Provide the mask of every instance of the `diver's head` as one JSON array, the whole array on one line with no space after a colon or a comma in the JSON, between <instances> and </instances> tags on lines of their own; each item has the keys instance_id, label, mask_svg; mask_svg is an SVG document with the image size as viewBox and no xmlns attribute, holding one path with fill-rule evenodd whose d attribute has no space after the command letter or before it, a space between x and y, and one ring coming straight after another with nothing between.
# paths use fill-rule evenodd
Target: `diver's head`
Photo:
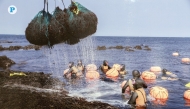
<instances>
[{"instance_id":1,"label":"diver's head","mask_svg":"<svg viewBox=\"0 0 190 109\"><path fill-rule=\"evenodd\" d=\"M137 70L133 70L132 73L134 79L137 79L141 77L139 76L141 76L139 71Z\"/></svg>"},{"instance_id":2,"label":"diver's head","mask_svg":"<svg viewBox=\"0 0 190 109\"><path fill-rule=\"evenodd\" d=\"M72 68L74 66L74 62L69 62L69 68Z\"/></svg>"},{"instance_id":3,"label":"diver's head","mask_svg":"<svg viewBox=\"0 0 190 109\"><path fill-rule=\"evenodd\" d=\"M78 60L78 65L82 65L82 60Z\"/></svg>"},{"instance_id":4,"label":"diver's head","mask_svg":"<svg viewBox=\"0 0 190 109\"><path fill-rule=\"evenodd\" d=\"M143 88L144 81L140 79L136 79L134 84L133 85L134 89L136 90L140 88Z\"/></svg>"},{"instance_id":5,"label":"diver's head","mask_svg":"<svg viewBox=\"0 0 190 109\"><path fill-rule=\"evenodd\" d=\"M166 74L167 70L168 69L163 69L162 72L164 74Z\"/></svg>"},{"instance_id":6,"label":"diver's head","mask_svg":"<svg viewBox=\"0 0 190 109\"><path fill-rule=\"evenodd\" d=\"M124 71L125 69L125 65L123 64L121 64L121 69L119 70Z\"/></svg>"},{"instance_id":7,"label":"diver's head","mask_svg":"<svg viewBox=\"0 0 190 109\"><path fill-rule=\"evenodd\" d=\"M103 63L104 66L107 66L108 64L107 60L104 60Z\"/></svg>"}]
</instances>

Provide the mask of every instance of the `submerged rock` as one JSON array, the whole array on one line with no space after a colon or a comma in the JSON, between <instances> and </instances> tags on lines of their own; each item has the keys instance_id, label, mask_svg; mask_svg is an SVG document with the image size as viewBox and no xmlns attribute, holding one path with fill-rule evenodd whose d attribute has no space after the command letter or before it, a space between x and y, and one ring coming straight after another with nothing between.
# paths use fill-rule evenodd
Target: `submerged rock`
<instances>
[{"instance_id":1,"label":"submerged rock","mask_svg":"<svg viewBox=\"0 0 190 109\"><path fill-rule=\"evenodd\" d=\"M120 45L116 45L118 46L112 46L107 48L110 49L125 49L125 51L129 51L141 50L145 50L149 51L152 49L147 46L140 47L142 46L139 45L133 46L135 47L128 46L124 47ZM104 46L99 46L98 45L97 50L105 50L108 49ZM135 49L136 50L134 50L134 49Z\"/></svg>"},{"instance_id":2,"label":"submerged rock","mask_svg":"<svg viewBox=\"0 0 190 109\"><path fill-rule=\"evenodd\" d=\"M142 47L140 45L136 45L134 48L138 50L142 50Z\"/></svg>"},{"instance_id":3,"label":"submerged rock","mask_svg":"<svg viewBox=\"0 0 190 109\"><path fill-rule=\"evenodd\" d=\"M12 41L2 40L4 41L0 41L0 43L12 43Z\"/></svg>"},{"instance_id":4,"label":"submerged rock","mask_svg":"<svg viewBox=\"0 0 190 109\"><path fill-rule=\"evenodd\" d=\"M151 47L150 49L149 46L144 46L144 50L151 51Z\"/></svg>"},{"instance_id":5,"label":"submerged rock","mask_svg":"<svg viewBox=\"0 0 190 109\"><path fill-rule=\"evenodd\" d=\"M98 45L97 50L106 50L106 47L104 46L99 46Z\"/></svg>"},{"instance_id":6,"label":"submerged rock","mask_svg":"<svg viewBox=\"0 0 190 109\"><path fill-rule=\"evenodd\" d=\"M7 50L11 50L9 51L23 49L23 50L27 50L31 49L40 50L41 46L35 45L28 45L23 47L21 46L12 46L6 47L2 47L2 45L0 45L0 51Z\"/></svg>"}]
</instances>

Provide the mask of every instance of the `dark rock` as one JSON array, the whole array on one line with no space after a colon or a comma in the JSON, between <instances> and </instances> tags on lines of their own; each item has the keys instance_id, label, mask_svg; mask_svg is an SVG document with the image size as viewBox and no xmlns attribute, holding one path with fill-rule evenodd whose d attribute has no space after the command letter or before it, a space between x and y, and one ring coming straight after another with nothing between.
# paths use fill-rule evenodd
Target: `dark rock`
<instances>
[{"instance_id":1,"label":"dark rock","mask_svg":"<svg viewBox=\"0 0 190 109\"><path fill-rule=\"evenodd\" d=\"M134 48L138 50L142 50L142 47L140 45L136 45Z\"/></svg>"},{"instance_id":2,"label":"dark rock","mask_svg":"<svg viewBox=\"0 0 190 109\"><path fill-rule=\"evenodd\" d=\"M144 46L144 50L151 51L151 47L150 49L149 46Z\"/></svg>"},{"instance_id":3,"label":"dark rock","mask_svg":"<svg viewBox=\"0 0 190 109\"><path fill-rule=\"evenodd\" d=\"M13 42L9 41L3 40L5 41L0 41L0 43L11 43Z\"/></svg>"},{"instance_id":4,"label":"dark rock","mask_svg":"<svg viewBox=\"0 0 190 109\"><path fill-rule=\"evenodd\" d=\"M11 50L9 51L23 49L23 50L27 50L31 49L40 50L41 46L35 45L28 45L23 47L21 46L12 46L6 47L2 47L2 45L0 45L0 51L7 50Z\"/></svg>"},{"instance_id":5,"label":"dark rock","mask_svg":"<svg viewBox=\"0 0 190 109\"><path fill-rule=\"evenodd\" d=\"M121 46L117 46L114 48L119 49L123 49L125 47Z\"/></svg>"},{"instance_id":6,"label":"dark rock","mask_svg":"<svg viewBox=\"0 0 190 109\"><path fill-rule=\"evenodd\" d=\"M4 50L4 46L3 48L1 44L0 47L0 51L3 51Z\"/></svg>"},{"instance_id":7,"label":"dark rock","mask_svg":"<svg viewBox=\"0 0 190 109\"><path fill-rule=\"evenodd\" d=\"M15 64L15 62L7 57L8 56L0 56L0 67L4 68L2 69L6 69L6 68L11 66L11 65Z\"/></svg>"},{"instance_id":8,"label":"dark rock","mask_svg":"<svg viewBox=\"0 0 190 109\"><path fill-rule=\"evenodd\" d=\"M10 50L18 50L22 48L22 46L11 46L7 49Z\"/></svg>"},{"instance_id":9,"label":"dark rock","mask_svg":"<svg viewBox=\"0 0 190 109\"><path fill-rule=\"evenodd\" d=\"M23 72L28 76L15 76L7 77L1 75L3 75L1 71L0 72L0 108L3 109L25 109L23 108L30 109L80 109L117 109L117 107L112 106L106 103L104 103L97 101L93 101L89 102L87 101L83 98L77 97L73 97L67 96L68 92L66 91L62 88L60 90L54 88L55 85L59 84L64 84L63 82L55 78L54 78L47 74L35 72ZM42 81L46 81L43 86L38 80L42 79ZM52 90L47 91L45 87L51 88ZM10 71L13 72L22 72L20 71Z\"/></svg>"},{"instance_id":10,"label":"dark rock","mask_svg":"<svg viewBox=\"0 0 190 109\"><path fill-rule=\"evenodd\" d=\"M97 50L106 50L106 47L104 46L99 46L98 45Z\"/></svg>"},{"instance_id":11,"label":"dark rock","mask_svg":"<svg viewBox=\"0 0 190 109\"><path fill-rule=\"evenodd\" d=\"M107 49L123 49L125 47L118 45L114 47L112 46Z\"/></svg>"}]
</instances>

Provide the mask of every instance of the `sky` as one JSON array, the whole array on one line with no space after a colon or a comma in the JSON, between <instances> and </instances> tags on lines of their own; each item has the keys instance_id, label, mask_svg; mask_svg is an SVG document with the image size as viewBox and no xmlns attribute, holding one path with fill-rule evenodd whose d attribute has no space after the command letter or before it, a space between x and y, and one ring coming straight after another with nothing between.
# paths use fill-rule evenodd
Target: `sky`
<instances>
[{"instance_id":1,"label":"sky","mask_svg":"<svg viewBox=\"0 0 190 109\"><path fill-rule=\"evenodd\" d=\"M98 18L98 24L96 33L93 35L98 36L144 36L167 37L190 37L190 0L74 0L80 3L87 8L96 14ZM43 0L0 0L0 34L20 34L25 35L25 30L28 25L37 13L43 9ZM64 8L61 0L48 0L49 4L49 12L53 12L56 5L63 9ZM17 12L14 14L8 14L8 8L11 4L17 7ZM65 4L66 8L70 5L70 0L63 0Z\"/></svg>"}]
</instances>

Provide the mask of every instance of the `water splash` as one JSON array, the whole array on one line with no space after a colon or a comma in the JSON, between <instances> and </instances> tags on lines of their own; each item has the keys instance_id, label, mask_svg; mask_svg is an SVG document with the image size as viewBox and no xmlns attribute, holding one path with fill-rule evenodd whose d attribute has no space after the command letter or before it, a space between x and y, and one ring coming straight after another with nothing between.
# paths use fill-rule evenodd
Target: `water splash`
<instances>
[{"instance_id":1,"label":"water splash","mask_svg":"<svg viewBox=\"0 0 190 109\"><path fill-rule=\"evenodd\" d=\"M92 63L94 63L95 58L94 55L95 55L93 43L93 38L94 37L90 36L89 37L82 39L79 43L74 45L70 45L63 43L54 45L53 49L49 49L47 46L43 46L42 49L43 53L47 58L50 69L52 74L55 76L59 77L63 75L63 71L68 67L68 63L72 61L73 62L74 62L76 66L76 64L77 60L81 59L85 65Z\"/></svg>"}]
</instances>

